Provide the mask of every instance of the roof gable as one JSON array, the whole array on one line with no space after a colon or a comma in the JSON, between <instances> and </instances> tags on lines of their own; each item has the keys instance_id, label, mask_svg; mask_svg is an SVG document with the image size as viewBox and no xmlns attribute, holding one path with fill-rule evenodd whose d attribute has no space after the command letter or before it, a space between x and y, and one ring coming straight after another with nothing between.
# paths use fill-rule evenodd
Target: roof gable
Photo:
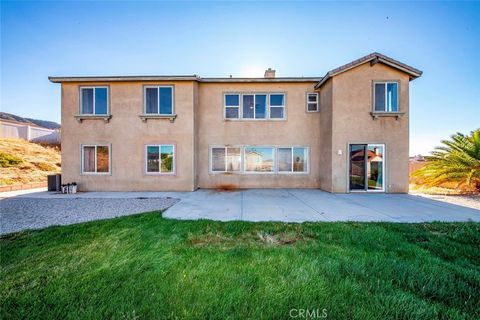
<instances>
[{"instance_id":1,"label":"roof gable","mask_svg":"<svg viewBox=\"0 0 480 320\"><path fill-rule=\"evenodd\" d=\"M400 62L394 59L379 53L375 52L331 70L327 72L327 73L319 83L315 87L316 89L321 87L328 79L339 74L347 71L365 63L370 62L372 65L376 63L382 63L399 70L410 75L410 80L416 79L422 75L422 71Z\"/></svg>"}]
</instances>

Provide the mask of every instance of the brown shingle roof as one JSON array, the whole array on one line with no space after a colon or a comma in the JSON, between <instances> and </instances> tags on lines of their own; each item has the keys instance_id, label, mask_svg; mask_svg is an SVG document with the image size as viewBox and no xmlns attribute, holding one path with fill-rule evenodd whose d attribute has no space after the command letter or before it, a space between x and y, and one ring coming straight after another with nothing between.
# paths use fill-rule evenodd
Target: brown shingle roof
<instances>
[{"instance_id":1,"label":"brown shingle roof","mask_svg":"<svg viewBox=\"0 0 480 320\"><path fill-rule=\"evenodd\" d=\"M422 71L400 62L394 59L384 55L377 52L374 52L351 62L331 70L326 74L323 78L315 87L316 89L320 87L330 78L360 65L372 61L381 62L406 73L410 75L410 79L412 80L421 76L422 75Z\"/></svg>"}]
</instances>

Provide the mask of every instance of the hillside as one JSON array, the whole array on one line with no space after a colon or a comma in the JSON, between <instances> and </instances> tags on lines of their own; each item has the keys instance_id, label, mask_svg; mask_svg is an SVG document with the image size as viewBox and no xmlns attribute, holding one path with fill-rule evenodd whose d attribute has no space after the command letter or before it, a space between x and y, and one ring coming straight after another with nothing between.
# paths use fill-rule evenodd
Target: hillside
<instances>
[{"instance_id":1,"label":"hillside","mask_svg":"<svg viewBox=\"0 0 480 320\"><path fill-rule=\"evenodd\" d=\"M26 118L19 116L3 112L0 112L0 119L11 120L20 121L18 122L32 123L45 128L52 129L59 129L61 125L57 123L52 121L33 119L31 118Z\"/></svg>"},{"instance_id":2,"label":"hillside","mask_svg":"<svg viewBox=\"0 0 480 320\"><path fill-rule=\"evenodd\" d=\"M22 184L45 182L47 181L47 175L57 173L61 170L60 166L61 158L59 149L51 147L45 147L41 145L29 142L19 139L0 139L0 186Z\"/></svg>"}]
</instances>

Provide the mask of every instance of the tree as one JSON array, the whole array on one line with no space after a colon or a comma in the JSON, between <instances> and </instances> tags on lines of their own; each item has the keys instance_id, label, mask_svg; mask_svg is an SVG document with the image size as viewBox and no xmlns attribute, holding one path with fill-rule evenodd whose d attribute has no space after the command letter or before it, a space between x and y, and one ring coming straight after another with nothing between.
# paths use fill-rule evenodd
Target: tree
<instances>
[{"instance_id":1,"label":"tree","mask_svg":"<svg viewBox=\"0 0 480 320\"><path fill-rule=\"evenodd\" d=\"M419 178L420 182L430 187L452 182L457 184L457 188L462 186L480 192L480 129L475 129L470 135L466 135L459 133L452 135L450 140L441 140L443 146L436 147L434 151L431 152L431 156L425 157L427 161L426 165L413 174L414 178Z\"/></svg>"}]
</instances>

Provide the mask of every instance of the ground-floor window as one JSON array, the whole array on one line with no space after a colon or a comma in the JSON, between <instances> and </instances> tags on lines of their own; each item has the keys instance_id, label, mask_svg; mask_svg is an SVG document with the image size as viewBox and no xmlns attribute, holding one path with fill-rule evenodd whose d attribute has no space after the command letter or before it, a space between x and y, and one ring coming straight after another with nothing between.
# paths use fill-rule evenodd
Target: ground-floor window
<instances>
[{"instance_id":1,"label":"ground-floor window","mask_svg":"<svg viewBox=\"0 0 480 320\"><path fill-rule=\"evenodd\" d=\"M273 147L245 147L244 156L245 161L244 172L274 172L274 159L275 159Z\"/></svg>"},{"instance_id":2,"label":"ground-floor window","mask_svg":"<svg viewBox=\"0 0 480 320\"><path fill-rule=\"evenodd\" d=\"M239 172L241 167L241 149L237 147L216 147L211 149L211 170L214 172Z\"/></svg>"},{"instance_id":3,"label":"ground-floor window","mask_svg":"<svg viewBox=\"0 0 480 320\"><path fill-rule=\"evenodd\" d=\"M307 149L302 147L282 147L278 149L278 171L283 172L307 172Z\"/></svg>"},{"instance_id":4,"label":"ground-floor window","mask_svg":"<svg viewBox=\"0 0 480 320\"><path fill-rule=\"evenodd\" d=\"M82 173L87 174L110 174L110 145L82 145L82 164L81 169Z\"/></svg>"},{"instance_id":5,"label":"ground-floor window","mask_svg":"<svg viewBox=\"0 0 480 320\"><path fill-rule=\"evenodd\" d=\"M149 174L163 174L165 173L170 174L175 172L175 145L146 145L146 172Z\"/></svg>"},{"instance_id":6,"label":"ground-floor window","mask_svg":"<svg viewBox=\"0 0 480 320\"><path fill-rule=\"evenodd\" d=\"M236 173L308 173L308 147L300 146L220 146L215 146L210 148L210 171L213 173L225 172Z\"/></svg>"}]
</instances>

